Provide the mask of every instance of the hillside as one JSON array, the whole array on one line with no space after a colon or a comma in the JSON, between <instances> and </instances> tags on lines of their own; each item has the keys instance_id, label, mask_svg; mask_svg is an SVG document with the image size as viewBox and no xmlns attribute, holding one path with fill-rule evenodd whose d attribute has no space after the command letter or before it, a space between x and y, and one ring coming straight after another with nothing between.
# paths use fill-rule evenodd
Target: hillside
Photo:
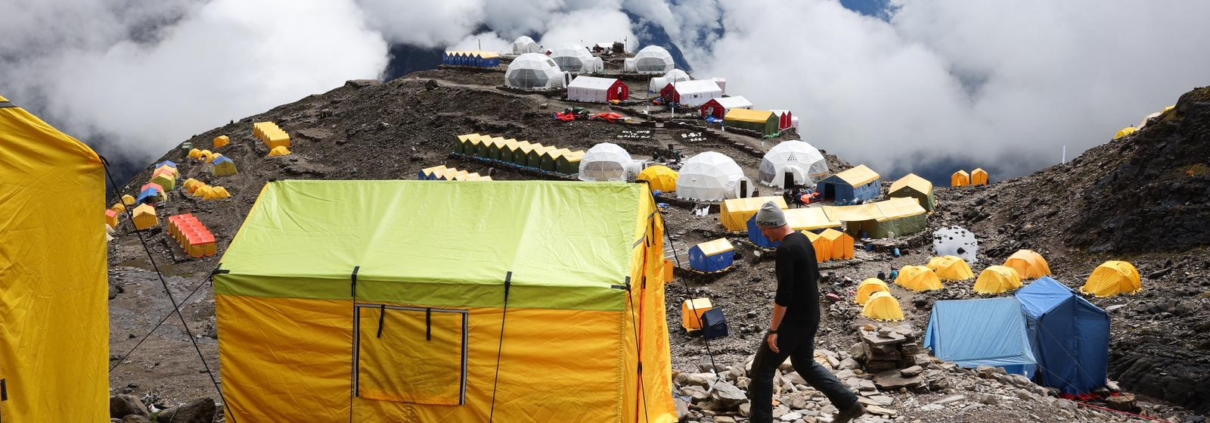
<instances>
[{"instance_id":1,"label":"hillside","mask_svg":"<svg viewBox=\"0 0 1210 423\"><path fill-rule=\"evenodd\" d=\"M1075 288L1100 261L1111 259L1133 260L1144 274L1144 295L1093 301L1103 308L1115 305L1111 377L1120 379L1124 389L1162 401L1146 404L1143 411L1166 418L1188 413L1163 401L1205 412L1210 401L1210 365L1199 352L1210 348L1204 293L1210 290L1204 236L1159 252L1110 242L1108 237L1085 241L1076 225L1118 217L1124 221L1186 210L1206 211L1205 199L1145 213L1087 197L1098 190L1119 191L1109 174L1121 173L1120 179L1153 172L1165 175L1186 164L1158 160L1166 155L1206 150L1171 150L1210 124L1205 105L1184 96L1174 115L1132 137L1089 150L1071 163L980 189L938 189L939 205L925 234L881 242L877 252L858 251L855 260L824 265L825 290L851 296L853 283L894 267L923 264L931 254L925 242L933 229L962 224L980 236L980 260L974 271L1001 262L1018 248L1032 248L1047 256L1058 279ZM755 180L762 152L774 144L730 134L690 142L693 129L636 119L636 126L595 121L556 122L550 114L571 105L546 95L510 93L497 89L502 73L442 69L417 73L389 82L357 81L197 135L188 140L195 147L208 148L215 136L228 135L233 144L218 151L237 162L238 176L212 177L207 165L185 159L186 150L171 150L161 159L177 161L183 178L195 178L231 191L230 200L205 202L176 193L160 209L160 217L192 212L215 233L220 258L266 182L279 179L414 179L421 169L441 164L506 180L532 179L536 177L448 156L457 134L484 133L582 150L600 142L616 142L637 157L649 157L671 144L687 156L712 149L730 156ZM737 270L716 278L690 278L668 286L668 321L680 322L680 303L684 298L707 296L726 310L732 335L708 345L720 367L740 366L754 350L761 328L767 324L774 282L771 259L758 257L742 236L723 234L716 208L709 217L696 217L685 205L665 211L672 247L684 261L688 246L722 236L731 237L739 249ZM139 394L150 393L170 403L214 394L174 317L110 375L112 386ZM123 230L110 248L114 355L123 354L170 309L135 234ZM217 266L219 258L189 259L160 231L146 234L154 256L179 301L197 287L184 312L200 341L212 369L218 365L213 298L204 276ZM820 335L819 347L845 355L856 339L855 327L870 323L850 301L829 305ZM887 392L900 416L931 421L937 416L919 407L968 388L1000 393L1000 386L958 376L954 386L921 392ZM969 421L1033 421L1029 413L1059 412L1055 401L1046 402L1043 395L1034 402L954 407L949 417ZM915 295L892 286L912 324L923 329L934 300L975 297L966 284L937 293ZM687 336L673 322L671 335L674 371L695 373L708 357L702 338ZM268 158L268 148L251 136L252 122L273 121L293 136L292 156ZM1163 179L1178 186L1168 192L1185 192L1192 183L1205 184L1205 173L1190 179ZM124 187L123 193L132 193L150 177L150 166ZM849 167L840 157L828 156L833 172ZM1099 414L1065 414L1076 420L1100 420ZM906 253L897 259L885 252L893 244ZM1162 163L1137 171L1132 163ZM632 93L646 92L643 83L632 83ZM634 131L650 131L650 138L633 138Z\"/></svg>"}]
</instances>

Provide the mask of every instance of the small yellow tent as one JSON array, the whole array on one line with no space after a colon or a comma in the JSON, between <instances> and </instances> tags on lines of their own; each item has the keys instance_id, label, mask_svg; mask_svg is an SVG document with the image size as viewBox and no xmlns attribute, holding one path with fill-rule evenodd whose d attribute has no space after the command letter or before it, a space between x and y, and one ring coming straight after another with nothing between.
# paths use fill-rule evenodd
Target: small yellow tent
<instances>
[{"instance_id":1,"label":"small yellow tent","mask_svg":"<svg viewBox=\"0 0 1210 423\"><path fill-rule=\"evenodd\" d=\"M971 186L975 186L988 185L989 181L989 176L987 172L981 168L978 168L971 172Z\"/></svg>"},{"instance_id":2,"label":"small yellow tent","mask_svg":"<svg viewBox=\"0 0 1210 423\"><path fill-rule=\"evenodd\" d=\"M1031 250L1020 250L1008 258L1003 266L1014 268L1022 280L1031 280L1047 276L1051 274L1047 261L1039 254Z\"/></svg>"},{"instance_id":3,"label":"small yellow tent","mask_svg":"<svg viewBox=\"0 0 1210 423\"><path fill-rule=\"evenodd\" d=\"M846 233L832 229L826 229L819 235L823 238L829 241L831 245L831 260L846 260L854 258L855 254L854 239Z\"/></svg>"},{"instance_id":4,"label":"small yellow tent","mask_svg":"<svg viewBox=\"0 0 1210 423\"><path fill-rule=\"evenodd\" d=\"M902 321L905 317L897 300L888 292L883 291L873 293L865 304L862 311L862 315L872 320L889 322Z\"/></svg>"},{"instance_id":5,"label":"small yellow tent","mask_svg":"<svg viewBox=\"0 0 1210 423\"><path fill-rule=\"evenodd\" d=\"M214 176L228 176L237 174L238 170L233 160L229 158L218 158L213 162L214 166L212 172Z\"/></svg>"},{"instance_id":6,"label":"small yellow tent","mask_svg":"<svg viewBox=\"0 0 1210 423\"><path fill-rule=\"evenodd\" d=\"M970 176L965 170L960 170L953 174L951 178L951 187L960 187L969 186L971 182Z\"/></svg>"},{"instance_id":7,"label":"small yellow tent","mask_svg":"<svg viewBox=\"0 0 1210 423\"><path fill-rule=\"evenodd\" d=\"M283 146L273 147L268 156L270 157L287 156L291 154L291 151L287 147Z\"/></svg>"},{"instance_id":8,"label":"small yellow tent","mask_svg":"<svg viewBox=\"0 0 1210 423\"><path fill-rule=\"evenodd\" d=\"M171 190L175 189L175 180L170 173L166 172L162 172L152 177L149 182L154 183L162 187L166 190Z\"/></svg>"},{"instance_id":9,"label":"small yellow tent","mask_svg":"<svg viewBox=\"0 0 1210 423\"><path fill-rule=\"evenodd\" d=\"M154 206L147 204L142 204L134 209L133 214L133 221L137 230L146 230L158 225L158 220Z\"/></svg>"},{"instance_id":10,"label":"small yellow tent","mask_svg":"<svg viewBox=\"0 0 1210 423\"><path fill-rule=\"evenodd\" d=\"M122 198L122 202L124 205L128 207L133 206L137 204L137 200L133 196L129 195L123 195Z\"/></svg>"},{"instance_id":11,"label":"small yellow tent","mask_svg":"<svg viewBox=\"0 0 1210 423\"><path fill-rule=\"evenodd\" d=\"M771 201L784 211L788 207L783 198L779 196L769 196L767 197L759 197L728 199L724 201L720 208L720 220L723 227L729 231L734 232L741 232L747 230L747 223L760 209L765 203Z\"/></svg>"},{"instance_id":12,"label":"small yellow tent","mask_svg":"<svg viewBox=\"0 0 1210 423\"><path fill-rule=\"evenodd\" d=\"M211 187L207 185L203 184L199 184L194 190L192 194L196 197L204 200L208 196L213 196L213 191Z\"/></svg>"},{"instance_id":13,"label":"small yellow tent","mask_svg":"<svg viewBox=\"0 0 1210 423\"><path fill-rule=\"evenodd\" d=\"M119 214L123 214L126 213L126 208L124 204L120 202L113 204L110 209Z\"/></svg>"},{"instance_id":14,"label":"small yellow tent","mask_svg":"<svg viewBox=\"0 0 1210 423\"><path fill-rule=\"evenodd\" d=\"M856 304L861 305L865 305L872 294L879 292L889 292L889 288L884 281L876 278L870 278L863 281L858 287L855 299Z\"/></svg>"},{"instance_id":15,"label":"small yellow tent","mask_svg":"<svg viewBox=\"0 0 1210 423\"><path fill-rule=\"evenodd\" d=\"M118 213L113 210L106 210L105 213L106 224L111 227L115 227L115 229L118 224Z\"/></svg>"},{"instance_id":16,"label":"small yellow tent","mask_svg":"<svg viewBox=\"0 0 1210 423\"><path fill-rule=\"evenodd\" d=\"M223 187L220 186L211 188L213 193L214 193L215 199L226 199L231 197L230 193Z\"/></svg>"},{"instance_id":17,"label":"small yellow tent","mask_svg":"<svg viewBox=\"0 0 1210 423\"><path fill-rule=\"evenodd\" d=\"M201 150L200 150L196 148L190 150L187 157L190 159L197 160L201 160Z\"/></svg>"},{"instance_id":18,"label":"small yellow tent","mask_svg":"<svg viewBox=\"0 0 1210 423\"><path fill-rule=\"evenodd\" d=\"M1000 294L1006 292L1014 291L1022 286L1021 278L1014 268L1003 266L990 266L981 272L973 288L976 293L983 294Z\"/></svg>"},{"instance_id":19,"label":"small yellow tent","mask_svg":"<svg viewBox=\"0 0 1210 423\"><path fill-rule=\"evenodd\" d=\"M1126 127L1117 132L1112 140L1116 140L1135 134L1137 131L1137 129L1133 127Z\"/></svg>"},{"instance_id":20,"label":"small yellow tent","mask_svg":"<svg viewBox=\"0 0 1210 423\"><path fill-rule=\"evenodd\" d=\"M1130 263L1122 261L1108 261L1097 267L1092 273L1084 286L1080 287L1080 292L1087 295L1093 295L1104 298L1116 296L1120 294L1128 294L1133 295L1142 292L1141 277L1137 269Z\"/></svg>"},{"instance_id":21,"label":"small yellow tent","mask_svg":"<svg viewBox=\"0 0 1210 423\"><path fill-rule=\"evenodd\" d=\"M665 166L658 165L646 168L638 175L637 180L649 182L652 190L657 190L666 193L675 192L678 176L677 172Z\"/></svg>"},{"instance_id":22,"label":"small yellow tent","mask_svg":"<svg viewBox=\"0 0 1210 423\"><path fill-rule=\"evenodd\" d=\"M959 257L953 256L945 256L941 257L933 257L926 266L936 274L941 281L959 281L971 279L975 277L972 270L966 262Z\"/></svg>"},{"instance_id":23,"label":"small yellow tent","mask_svg":"<svg viewBox=\"0 0 1210 423\"><path fill-rule=\"evenodd\" d=\"M85 144L58 130L4 97L0 97L0 212L0 316L0 379L4 398L0 402L0 418L5 422L108 422L109 412L109 320L105 233L97 230L104 218L97 211L105 205L105 169L100 157Z\"/></svg>"},{"instance_id":24,"label":"small yellow tent","mask_svg":"<svg viewBox=\"0 0 1210 423\"><path fill-rule=\"evenodd\" d=\"M225 135L221 135L223 136L216 137L213 142L213 148L216 150L220 148L228 146L230 143L230 138Z\"/></svg>"},{"instance_id":25,"label":"small yellow tent","mask_svg":"<svg viewBox=\"0 0 1210 423\"><path fill-rule=\"evenodd\" d=\"M832 244L830 240L809 231L802 231L802 232L812 244L816 254L817 263L823 263L832 260Z\"/></svg>"},{"instance_id":26,"label":"small yellow tent","mask_svg":"<svg viewBox=\"0 0 1210 423\"><path fill-rule=\"evenodd\" d=\"M894 283L899 286L912 291L918 292L943 289L942 283L935 273L927 267L923 266L906 266L901 269L899 274Z\"/></svg>"},{"instance_id":27,"label":"small yellow tent","mask_svg":"<svg viewBox=\"0 0 1210 423\"><path fill-rule=\"evenodd\" d=\"M220 153L215 152L206 158L206 163L211 163L224 156Z\"/></svg>"}]
</instances>

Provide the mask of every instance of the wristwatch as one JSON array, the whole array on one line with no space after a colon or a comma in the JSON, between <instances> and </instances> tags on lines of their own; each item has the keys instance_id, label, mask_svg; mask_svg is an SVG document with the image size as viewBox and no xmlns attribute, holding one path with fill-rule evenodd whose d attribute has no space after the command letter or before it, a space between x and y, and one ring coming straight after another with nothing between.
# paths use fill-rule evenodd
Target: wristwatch
<instances>
[{"instance_id":1,"label":"wristwatch","mask_svg":"<svg viewBox=\"0 0 1210 423\"><path fill-rule=\"evenodd\" d=\"M777 330L775 329L767 329L767 334L771 335L773 334L777 334Z\"/></svg>"}]
</instances>

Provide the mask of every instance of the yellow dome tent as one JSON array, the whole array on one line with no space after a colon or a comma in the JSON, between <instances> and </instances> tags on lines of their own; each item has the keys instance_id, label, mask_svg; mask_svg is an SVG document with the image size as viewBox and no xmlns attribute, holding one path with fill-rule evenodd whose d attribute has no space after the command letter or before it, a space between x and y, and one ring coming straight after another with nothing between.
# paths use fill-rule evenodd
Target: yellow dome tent
<instances>
[{"instance_id":1,"label":"yellow dome tent","mask_svg":"<svg viewBox=\"0 0 1210 423\"><path fill-rule=\"evenodd\" d=\"M158 218L154 206L147 204L142 204L134 209L133 214L133 221L137 230L146 230L158 225Z\"/></svg>"},{"instance_id":2,"label":"yellow dome tent","mask_svg":"<svg viewBox=\"0 0 1210 423\"><path fill-rule=\"evenodd\" d=\"M831 241L821 236L808 231L802 231L802 232L812 244L816 254L817 263L823 263L831 260L832 249L832 245Z\"/></svg>"},{"instance_id":3,"label":"yellow dome tent","mask_svg":"<svg viewBox=\"0 0 1210 423\"><path fill-rule=\"evenodd\" d=\"M971 185L974 186L989 185L989 176L987 172L981 168L978 168L971 172Z\"/></svg>"},{"instance_id":4,"label":"yellow dome tent","mask_svg":"<svg viewBox=\"0 0 1210 423\"><path fill-rule=\"evenodd\" d=\"M951 187L960 187L969 186L971 182L970 176L965 170L960 170L953 174L951 178Z\"/></svg>"},{"instance_id":5,"label":"yellow dome tent","mask_svg":"<svg viewBox=\"0 0 1210 423\"><path fill-rule=\"evenodd\" d=\"M1134 134L1137 132L1137 129L1133 127L1128 127L1122 129L1115 134L1113 140L1117 140Z\"/></svg>"},{"instance_id":6,"label":"yellow dome tent","mask_svg":"<svg viewBox=\"0 0 1210 423\"><path fill-rule=\"evenodd\" d=\"M186 156L190 159L197 160L201 160L201 150L197 149L198 148L193 148L188 152L188 156Z\"/></svg>"},{"instance_id":7,"label":"yellow dome tent","mask_svg":"<svg viewBox=\"0 0 1210 423\"><path fill-rule=\"evenodd\" d=\"M1097 267L1092 273L1084 286L1079 289L1081 293L1103 298L1116 296L1120 294L1128 294L1133 295L1142 291L1141 278L1137 269L1130 263L1122 261L1108 261Z\"/></svg>"},{"instance_id":8,"label":"yellow dome tent","mask_svg":"<svg viewBox=\"0 0 1210 423\"><path fill-rule=\"evenodd\" d=\"M901 269L899 274L894 282L895 284L911 291L918 292L943 289L943 285L935 273L927 267L923 266L906 266Z\"/></svg>"},{"instance_id":9,"label":"yellow dome tent","mask_svg":"<svg viewBox=\"0 0 1210 423\"><path fill-rule=\"evenodd\" d=\"M203 184L199 184L194 190L192 194L196 197L204 200L208 195L212 195L212 189L210 186Z\"/></svg>"},{"instance_id":10,"label":"yellow dome tent","mask_svg":"<svg viewBox=\"0 0 1210 423\"><path fill-rule=\"evenodd\" d=\"M641 172L636 179L639 181L649 181L652 190L658 190L667 193L675 191L678 177L677 172L665 166L659 165L649 167Z\"/></svg>"},{"instance_id":11,"label":"yellow dome tent","mask_svg":"<svg viewBox=\"0 0 1210 423\"><path fill-rule=\"evenodd\" d=\"M858 287L855 299L856 304L861 305L865 305L872 294L879 292L889 292L889 288L884 281L876 278L870 278L863 281Z\"/></svg>"},{"instance_id":12,"label":"yellow dome tent","mask_svg":"<svg viewBox=\"0 0 1210 423\"><path fill-rule=\"evenodd\" d=\"M128 207L136 205L137 203L136 199L133 196L129 195L123 195L122 198L122 203L126 206Z\"/></svg>"},{"instance_id":13,"label":"yellow dome tent","mask_svg":"<svg viewBox=\"0 0 1210 423\"><path fill-rule=\"evenodd\" d=\"M112 210L119 214L123 214L126 212L126 208L124 204L120 202L119 202L111 206L110 210Z\"/></svg>"},{"instance_id":14,"label":"yellow dome tent","mask_svg":"<svg viewBox=\"0 0 1210 423\"><path fill-rule=\"evenodd\" d=\"M219 186L220 187L213 187L212 190L218 199L226 199L231 197L230 193L223 187Z\"/></svg>"},{"instance_id":15,"label":"yellow dome tent","mask_svg":"<svg viewBox=\"0 0 1210 423\"><path fill-rule=\"evenodd\" d=\"M1022 286L1021 279L1014 268L1003 266L990 266L981 272L973 288L976 293L983 294L1000 294L1005 292L1014 291Z\"/></svg>"},{"instance_id":16,"label":"yellow dome tent","mask_svg":"<svg viewBox=\"0 0 1210 423\"><path fill-rule=\"evenodd\" d=\"M97 422L109 419L109 319L105 233L97 229L103 219L97 211L105 205L105 170L99 155L83 143L63 133L4 97L0 98L0 200L0 263L0 348L0 376L4 389L4 400L0 402L0 418L5 422Z\"/></svg>"},{"instance_id":17,"label":"yellow dome tent","mask_svg":"<svg viewBox=\"0 0 1210 423\"><path fill-rule=\"evenodd\" d=\"M212 163L219 158L223 157L224 156L220 153L215 152L210 155L210 156L206 157L206 163Z\"/></svg>"},{"instance_id":18,"label":"yellow dome tent","mask_svg":"<svg viewBox=\"0 0 1210 423\"><path fill-rule=\"evenodd\" d=\"M230 145L230 138L225 135L214 138L213 147L216 150L223 147Z\"/></svg>"},{"instance_id":19,"label":"yellow dome tent","mask_svg":"<svg viewBox=\"0 0 1210 423\"><path fill-rule=\"evenodd\" d=\"M889 292L881 291L872 294L864 306L862 311L862 315L872 320L888 322L901 321L906 319L898 302Z\"/></svg>"},{"instance_id":20,"label":"yellow dome tent","mask_svg":"<svg viewBox=\"0 0 1210 423\"><path fill-rule=\"evenodd\" d=\"M959 281L971 279L975 277L970 267L962 258L954 256L945 256L941 257L933 257L926 266L935 273L941 281Z\"/></svg>"},{"instance_id":21,"label":"yellow dome tent","mask_svg":"<svg viewBox=\"0 0 1210 423\"><path fill-rule=\"evenodd\" d=\"M195 179L189 177L183 184L184 187L187 193L192 195L198 187L205 184Z\"/></svg>"},{"instance_id":22,"label":"yellow dome tent","mask_svg":"<svg viewBox=\"0 0 1210 423\"><path fill-rule=\"evenodd\" d=\"M854 258L855 253L854 246L854 239L846 233L832 229L826 229L819 235L831 243L831 260L845 260Z\"/></svg>"},{"instance_id":23,"label":"yellow dome tent","mask_svg":"<svg viewBox=\"0 0 1210 423\"><path fill-rule=\"evenodd\" d=\"M1008 258L1003 265L1015 269L1022 280L1031 280L1047 276L1051 274L1047 261L1039 254L1031 250L1020 250Z\"/></svg>"},{"instance_id":24,"label":"yellow dome tent","mask_svg":"<svg viewBox=\"0 0 1210 423\"><path fill-rule=\"evenodd\" d=\"M270 152L268 156L270 157L287 156L291 154L290 150L284 146L278 146L273 148Z\"/></svg>"}]
</instances>

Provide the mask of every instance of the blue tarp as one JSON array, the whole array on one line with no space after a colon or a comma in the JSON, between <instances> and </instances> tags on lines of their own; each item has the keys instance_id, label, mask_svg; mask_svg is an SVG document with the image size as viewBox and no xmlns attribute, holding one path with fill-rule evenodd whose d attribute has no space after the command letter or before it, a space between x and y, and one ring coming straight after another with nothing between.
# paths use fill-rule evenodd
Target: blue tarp
<instances>
[{"instance_id":1,"label":"blue tarp","mask_svg":"<svg viewBox=\"0 0 1210 423\"><path fill-rule=\"evenodd\" d=\"M160 192L154 188L148 188L142 191L138 197L136 202L140 204L147 203L152 203L157 202L160 196Z\"/></svg>"},{"instance_id":2,"label":"blue tarp","mask_svg":"<svg viewBox=\"0 0 1210 423\"><path fill-rule=\"evenodd\" d=\"M820 181L817 185L816 190L822 193L825 200L833 200L839 204L851 204L861 200L871 200L877 198L881 195L881 181L877 179L867 184L855 187L837 176L834 175Z\"/></svg>"},{"instance_id":3,"label":"blue tarp","mask_svg":"<svg viewBox=\"0 0 1210 423\"><path fill-rule=\"evenodd\" d=\"M1106 312L1073 293L1068 287L1048 277L1042 277L1021 290L1016 295L1022 307L1033 352L1037 359L1039 371L1036 379L1041 385L1056 388L1067 394L1085 394L1104 386L1107 378L1110 326L1110 318Z\"/></svg>"},{"instance_id":4,"label":"blue tarp","mask_svg":"<svg viewBox=\"0 0 1210 423\"><path fill-rule=\"evenodd\" d=\"M734 251L732 251L712 256L706 256L699 247L695 246L689 249L690 268L700 272L715 272L723 270L731 266L734 259Z\"/></svg>"},{"instance_id":5,"label":"blue tarp","mask_svg":"<svg viewBox=\"0 0 1210 423\"><path fill-rule=\"evenodd\" d=\"M748 237L750 241L761 248L770 249L775 249L781 244L765 237L756 223L755 216L747 221L747 227Z\"/></svg>"},{"instance_id":6,"label":"blue tarp","mask_svg":"<svg viewBox=\"0 0 1210 423\"><path fill-rule=\"evenodd\" d=\"M997 298L972 300L940 301L935 303L925 336L924 347L931 349L937 358L955 363L963 367L991 366L1004 368L1009 374L1020 374L1033 378L1037 365L1029 343L1025 320L1020 304L1016 298Z\"/></svg>"}]
</instances>

